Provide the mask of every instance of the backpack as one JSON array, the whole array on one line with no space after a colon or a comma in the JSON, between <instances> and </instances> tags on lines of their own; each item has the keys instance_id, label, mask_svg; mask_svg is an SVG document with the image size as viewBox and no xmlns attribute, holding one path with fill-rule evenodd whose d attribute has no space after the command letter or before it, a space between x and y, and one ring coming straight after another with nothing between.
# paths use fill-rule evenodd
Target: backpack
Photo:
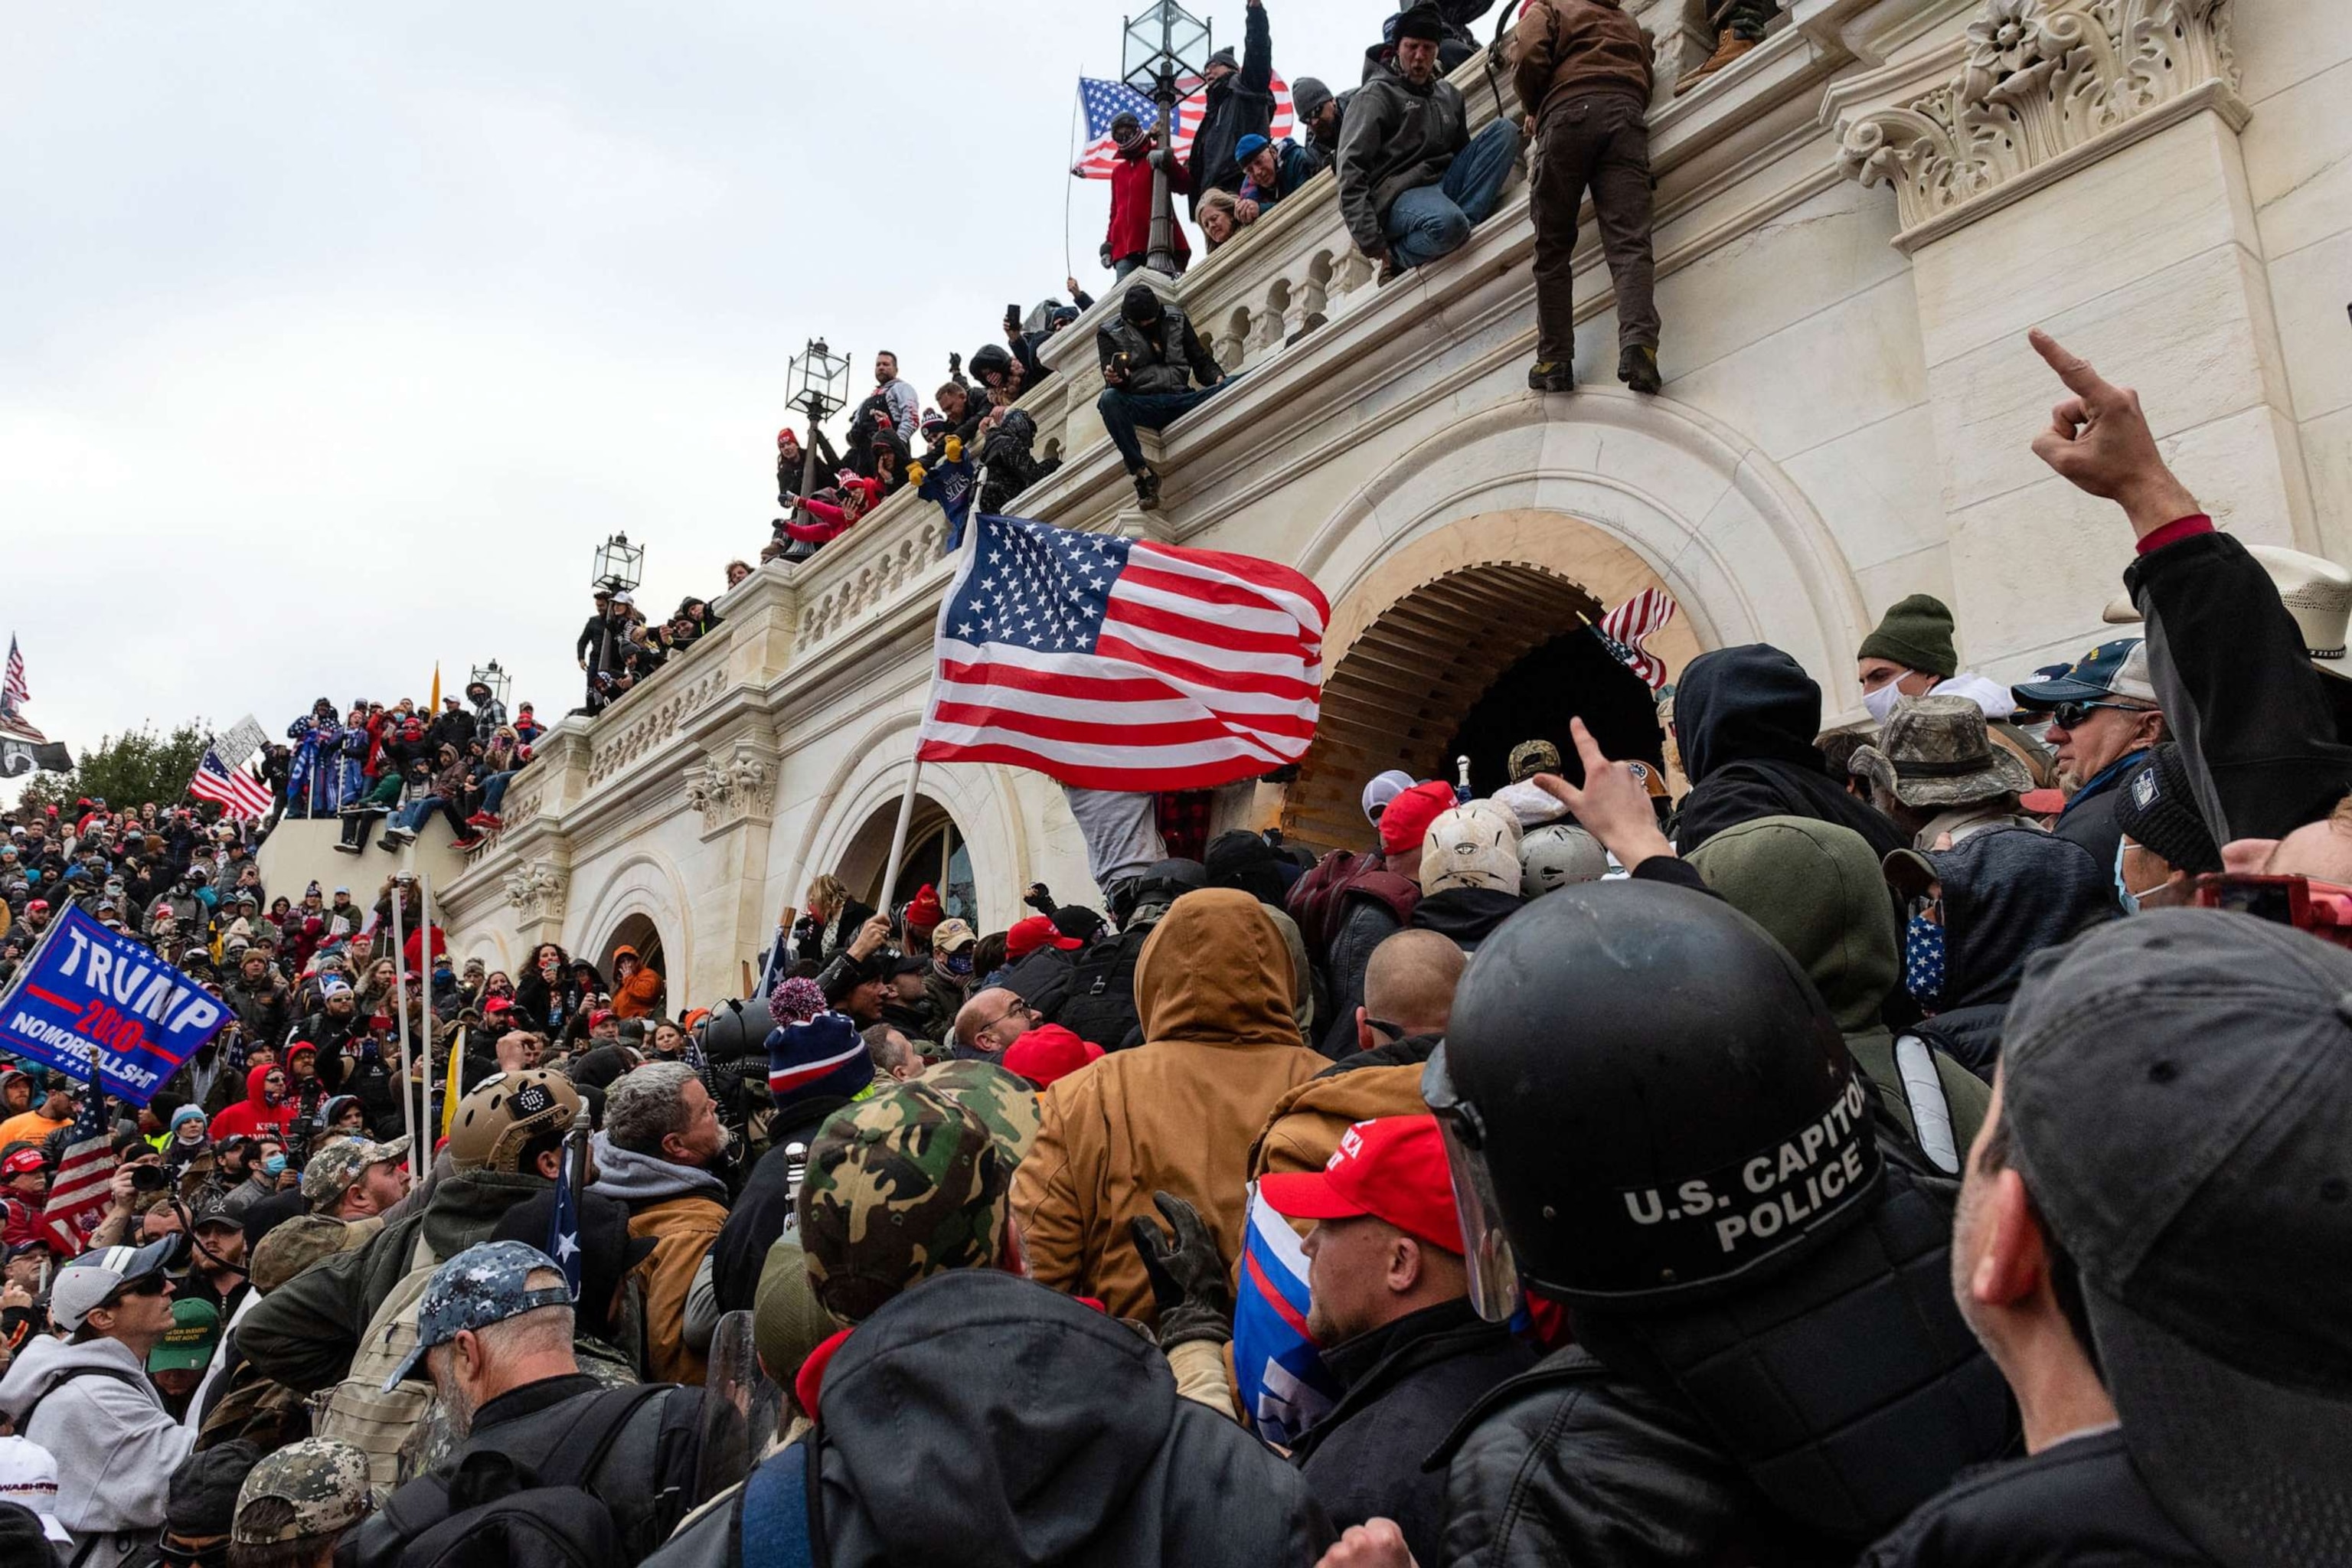
<instances>
[{"instance_id":1,"label":"backpack","mask_svg":"<svg viewBox=\"0 0 2352 1568\"><path fill-rule=\"evenodd\" d=\"M1045 947L1029 954L1012 965L997 981L998 984L1015 993L1037 1013L1042 1021L1060 1021L1059 1013L1070 993L1074 954L1054 947Z\"/></svg>"},{"instance_id":2,"label":"backpack","mask_svg":"<svg viewBox=\"0 0 2352 1568\"><path fill-rule=\"evenodd\" d=\"M1287 896L1285 906L1300 931L1316 977L1331 995L1339 991L1328 971L1332 943L1344 921L1346 902L1352 895L1373 899L1390 909L1401 926L1409 924L1421 895L1419 888L1408 879L1386 869L1384 855L1376 849L1358 854L1334 850L1299 879Z\"/></svg>"},{"instance_id":3,"label":"backpack","mask_svg":"<svg viewBox=\"0 0 2352 1568\"><path fill-rule=\"evenodd\" d=\"M1083 1039L1111 1050L1124 1049L1141 1043L1141 1027L1133 979L1138 959L1154 927L1148 924L1096 939L1074 956L1066 999L1052 1019Z\"/></svg>"},{"instance_id":4,"label":"backpack","mask_svg":"<svg viewBox=\"0 0 2352 1568\"><path fill-rule=\"evenodd\" d=\"M326 1394L313 1423L314 1436L346 1441L368 1456L372 1486L382 1494L404 1481L400 1456L412 1432L423 1423L436 1395L430 1384L412 1374L387 1394L383 1383L416 1346L418 1316L423 1293L440 1262L419 1229L411 1255L409 1270L397 1281L366 1328L346 1377Z\"/></svg>"},{"instance_id":5,"label":"backpack","mask_svg":"<svg viewBox=\"0 0 2352 1568\"><path fill-rule=\"evenodd\" d=\"M671 1390L672 1384L642 1384L603 1391L587 1403L557 1450L535 1456L535 1464L504 1449L484 1448L466 1453L449 1470L428 1473L400 1488L361 1526L348 1560L358 1568L624 1568L635 1561L607 1505L584 1489L641 1408Z\"/></svg>"}]
</instances>

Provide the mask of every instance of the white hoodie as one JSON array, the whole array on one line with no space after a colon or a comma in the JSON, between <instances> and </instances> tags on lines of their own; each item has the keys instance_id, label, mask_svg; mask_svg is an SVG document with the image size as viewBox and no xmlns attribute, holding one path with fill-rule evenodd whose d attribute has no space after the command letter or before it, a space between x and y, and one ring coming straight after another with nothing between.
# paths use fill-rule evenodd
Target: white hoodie
<instances>
[{"instance_id":1,"label":"white hoodie","mask_svg":"<svg viewBox=\"0 0 2352 1568\"><path fill-rule=\"evenodd\" d=\"M0 1381L0 1405L24 1436L49 1451L58 1460L59 1487L55 1513L80 1544L93 1534L120 1534L117 1542L101 1544L84 1560L88 1568L109 1568L152 1536L165 1522L170 1477L192 1449L194 1434L172 1418L146 1377L141 1359L119 1340L100 1338L79 1345L43 1336L30 1341ZM27 1428L22 1413L38 1398L39 1405ZM65 1378L79 1368L103 1368L104 1373Z\"/></svg>"}]
</instances>

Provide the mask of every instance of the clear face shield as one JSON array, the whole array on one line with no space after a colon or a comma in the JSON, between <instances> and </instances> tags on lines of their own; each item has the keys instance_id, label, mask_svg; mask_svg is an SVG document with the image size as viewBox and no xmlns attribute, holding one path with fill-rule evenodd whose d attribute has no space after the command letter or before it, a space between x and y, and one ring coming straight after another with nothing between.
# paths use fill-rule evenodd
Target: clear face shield
<instances>
[{"instance_id":1,"label":"clear face shield","mask_svg":"<svg viewBox=\"0 0 2352 1568\"><path fill-rule=\"evenodd\" d=\"M1484 1154L1485 1127L1475 1107L1458 1099L1447 1070L1445 1046L1440 1044L1426 1065L1421 1085L1423 1097L1437 1119L1447 1157L1454 1196L1465 1243L1469 1298L1482 1320L1496 1322L1508 1321L1521 1306L1521 1291L1517 1268Z\"/></svg>"}]
</instances>

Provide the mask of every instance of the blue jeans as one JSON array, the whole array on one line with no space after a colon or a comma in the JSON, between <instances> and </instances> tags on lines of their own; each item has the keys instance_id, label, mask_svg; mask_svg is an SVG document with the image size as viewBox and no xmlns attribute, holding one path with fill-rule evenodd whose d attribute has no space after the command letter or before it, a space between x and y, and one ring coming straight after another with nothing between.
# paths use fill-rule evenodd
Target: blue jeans
<instances>
[{"instance_id":1,"label":"blue jeans","mask_svg":"<svg viewBox=\"0 0 2352 1568\"><path fill-rule=\"evenodd\" d=\"M1466 244L1473 227L1492 214L1521 142L1517 127L1507 120L1496 120L1476 135L1454 157L1440 183L1406 191L1395 198L1382 222L1391 255L1400 269L1416 267L1448 254Z\"/></svg>"},{"instance_id":2,"label":"blue jeans","mask_svg":"<svg viewBox=\"0 0 2352 1568\"><path fill-rule=\"evenodd\" d=\"M1138 429L1160 430L1210 398L1226 384L1221 381L1216 387L1189 389L1181 393L1133 394L1116 387L1106 388L1097 400L1097 408L1129 472L1135 473L1146 466L1137 434Z\"/></svg>"},{"instance_id":3,"label":"blue jeans","mask_svg":"<svg viewBox=\"0 0 2352 1568\"><path fill-rule=\"evenodd\" d=\"M481 810L490 815L498 815L509 782L520 770L510 770L491 774L483 781Z\"/></svg>"}]
</instances>

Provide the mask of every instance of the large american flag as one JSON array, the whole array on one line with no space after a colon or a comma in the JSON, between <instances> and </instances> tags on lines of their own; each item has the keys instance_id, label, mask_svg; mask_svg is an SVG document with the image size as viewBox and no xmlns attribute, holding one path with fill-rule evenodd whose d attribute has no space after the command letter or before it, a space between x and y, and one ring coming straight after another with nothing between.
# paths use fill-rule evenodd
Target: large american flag
<instances>
[{"instance_id":1,"label":"large american flag","mask_svg":"<svg viewBox=\"0 0 2352 1568\"><path fill-rule=\"evenodd\" d=\"M274 800L268 788L241 768L231 768L223 763L215 751L208 747L187 792L197 799L218 803L232 815L258 818L268 811Z\"/></svg>"},{"instance_id":2,"label":"large american flag","mask_svg":"<svg viewBox=\"0 0 2352 1568\"><path fill-rule=\"evenodd\" d=\"M1132 792L1203 788L1258 776L1300 760L1311 742L1319 710L1321 645L1329 606L1312 581L1288 567L1246 556L1145 542L994 515L977 517L937 629L937 665L918 754L925 761L987 761L1034 769L1076 787Z\"/></svg>"},{"instance_id":3,"label":"large american flag","mask_svg":"<svg viewBox=\"0 0 2352 1568\"><path fill-rule=\"evenodd\" d=\"M18 705L30 700L24 663L16 637L12 634L5 668L5 678L0 678L0 710L13 712Z\"/></svg>"},{"instance_id":4,"label":"large american flag","mask_svg":"<svg viewBox=\"0 0 2352 1568\"><path fill-rule=\"evenodd\" d=\"M110 1199L110 1183L117 1163L111 1150L110 1124L103 1094L85 1084L82 1108L72 1128L48 1193L43 1215L43 1231L59 1258L79 1255Z\"/></svg>"},{"instance_id":5,"label":"large american flag","mask_svg":"<svg viewBox=\"0 0 2352 1568\"><path fill-rule=\"evenodd\" d=\"M1110 124L1121 111L1133 112L1147 132L1157 126L1158 108L1150 97L1117 80L1080 78L1079 92L1087 124L1088 144L1072 169L1073 176L1087 179L1110 179L1117 161L1117 148L1110 139ZM1187 79L1180 83L1188 93L1173 109L1173 147L1180 160L1189 160L1192 144L1204 111L1206 85L1198 79ZM1288 138L1296 126L1292 94L1286 82L1276 76L1269 81L1275 102L1269 139L1278 142Z\"/></svg>"},{"instance_id":6,"label":"large american flag","mask_svg":"<svg viewBox=\"0 0 2352 1568\"><path fill-rule=\"evenodd\" d=\"M1610 652L1656 691L1663 686L1667 670L1663 661L1646 652L1644 641L1671 620L1676 607L1672 598L1661 589L1646 589L1606 614L1595 628Z\"/></svg>"}]
</instances>

